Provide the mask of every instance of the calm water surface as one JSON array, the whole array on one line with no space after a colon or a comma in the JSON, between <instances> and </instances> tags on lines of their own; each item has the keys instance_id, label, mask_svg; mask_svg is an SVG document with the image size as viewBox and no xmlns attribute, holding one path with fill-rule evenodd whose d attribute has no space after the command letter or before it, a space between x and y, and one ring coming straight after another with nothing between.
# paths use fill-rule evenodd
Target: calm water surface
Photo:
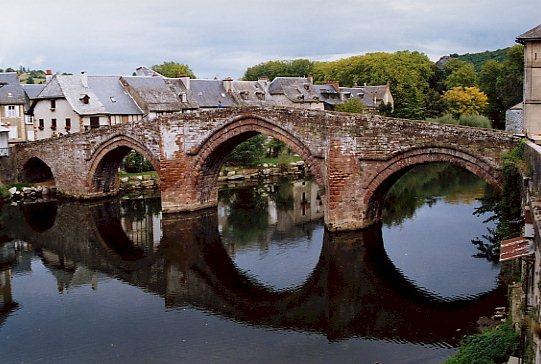
<instances>
[{"instance_id":1,"label":"calm water surface","mask_svg":"<svg viewBox=\"0 0 541 364\"><path fill-rule=\"evenodd\" d=\"M403 177L388 194L382 225L354 233L328 234L322 225L323 207L318 187L308 181L288 181L250 186L223 187L218 209L185 216L161 215L159 197L134 196L98 203L45 203L3 207L0 247L0 363L37 362L287 362L438 363L453 353L462 334L475 331L478 316L488 315L505 302L504 288L498 285L499 265L479 256L471 240L487 233L486 215L473 216L485 184L469 174L445 165L416 168Z\"/></svg>"}]
</instances>

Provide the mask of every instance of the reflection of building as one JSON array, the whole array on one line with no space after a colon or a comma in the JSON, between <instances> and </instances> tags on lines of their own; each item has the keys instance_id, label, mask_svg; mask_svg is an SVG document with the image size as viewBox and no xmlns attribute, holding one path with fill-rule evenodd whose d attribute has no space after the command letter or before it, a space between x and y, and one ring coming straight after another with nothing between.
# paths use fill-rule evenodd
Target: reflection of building
<instances>
[{"instance_id":1,"label":"reflection of building","mask_svg":"<svg viewBox=\"0 0 541 364\"><path fill-rule=\"evenodd\" d=\"M128 213L124 210L122 213L121 221L122 227L128 237L133 243L134 246L143 248L146 251L154 251L155 249L160 243L162 235L161 226L161 220L162 218L161 213L147 213L140 217Z\"/></svg>"}]
</instances>

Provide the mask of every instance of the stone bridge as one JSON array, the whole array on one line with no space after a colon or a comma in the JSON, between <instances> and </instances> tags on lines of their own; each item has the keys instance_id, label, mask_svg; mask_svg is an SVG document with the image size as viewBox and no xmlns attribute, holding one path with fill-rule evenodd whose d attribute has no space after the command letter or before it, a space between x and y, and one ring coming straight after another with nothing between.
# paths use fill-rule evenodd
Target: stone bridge
<instances>
[{"instance_id":1,"label":"stone bridge","mask_svg":"<svg viewBox=\"0 0 541 364\"><path fill-rule=\"evenodd\" d=\"M330 230L352 230L368 226L379 220L384 196L393 183L412 166L432 162L449 162L465 168L496 187L501 185L502 153L514 147L517 141L505 133L499 131L388 118L375 115L357 115L333 112L275 108L233 108L190 114L178 114L151 121L142 121L21 145L15 148L12 161L19 180L37 182L54 178L57 188L65 195L77 198L101 197L114 193L118 187L117 171L124 157L133 149L150 160L159 175L163 212L193 211L217 205L217 177L224 159L238 144L259 133L281 140L303 158L309 171L324 191L325 223Z\"/></svg>"}]
</instances>

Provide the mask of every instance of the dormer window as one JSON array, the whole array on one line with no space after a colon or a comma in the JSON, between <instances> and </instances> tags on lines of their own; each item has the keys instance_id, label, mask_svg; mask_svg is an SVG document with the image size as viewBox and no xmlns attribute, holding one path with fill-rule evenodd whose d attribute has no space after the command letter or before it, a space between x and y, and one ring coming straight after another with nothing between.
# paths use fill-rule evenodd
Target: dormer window
<instances>
[{"instance_id":1,"label":"dormer window","mask_svg":"<svg viewBox=\"0 0 541 364\"><path fill-rule=\"evenodd\" d=\"M242 91L241 90L240 95L243 100L247 100L249 95L248 91Z\"/></svg>"},{"instance_id":2,"label":"dormer window","mask_svg":"<svg viewBox=\"0 0 541 364\"><path fill-rule=\"evenodd\" d=\"M183 103L187 102L187 94L185 93L181 93L178 95L181 100L181 102L185 102Z\"/></svg>"},{"instance_id":3,"label":"dormer window","mask_svg":"<svg viewBox=\"0 0 541 364\"><path fill-rule=\"evenodd\" d=\"M364 96L364 93L362 92L358 93L357 92L357 96L361 98L365 97Z\"/></svg>"},{"instance_id":4,"label":"dormer window","mask_svg":"<svg viewBox=\"0 0 541 364\"><path fill-rule=\"evenodd\" d=\"M111 96L110 99L112 103L116 103L116 101L115 97Z\"/></svg>"},{"instance_id":5,"label":"dormer window","mask_svg":"<svg viewBox=\"0 0 541 364\"><path fill-rule=\"evenodd\" d=\"M256 93L255 93L257 98L260 100L264 100L265 96L265 93L261 91L256 91Z\"/></svg>"},{"instance_id":6,"label":"dormer window","mask_svg":"<svg viewBox=\"0 0 541 364\"><path fill-rule=\"evenodd\" d=\"M90 97L89 96L85 94L86 95L83 95L80 99L83 104L89 104Z\"/></svg>"},{"instance_id":7,"label":"dormer window","mask_svg":"<svg viewBox=\"0 0 541 364\"><path fill-rule=\"evenodd\" d=\"M310 85L308 84L304 84L304 89L308 91L310 89Z\"/></svg>"}]
</instances>

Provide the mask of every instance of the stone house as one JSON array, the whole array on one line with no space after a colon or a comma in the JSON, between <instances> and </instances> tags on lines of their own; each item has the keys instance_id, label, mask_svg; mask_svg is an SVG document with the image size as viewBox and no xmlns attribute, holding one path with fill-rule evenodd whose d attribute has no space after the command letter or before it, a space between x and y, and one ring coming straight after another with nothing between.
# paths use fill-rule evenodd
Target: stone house
<instances>
[{"instance_id":1,"label":"stone house","mask_svg":"<svg viewBox=\"0 0 541 364\"><path fill-rule=\"evenodd\" d=\"M314 86L311 78L295 77L276 77L268 86L268 92L277 106L292 107L307 109L324 110L324 104L320 100L319 95Z\"/></svg>"},{"instance_id":2,"label":"stone house","mask_svg":"<svg viewBox=\"0 0 541 364\"><path fill-rule=\"evenodd\" d=\"M20 83L17 73L13 72L6 73L0 73L0 125L9 129L9 143L15 143L27 141L27 126L25 123L25 105L26 101L24 91Z\"/></svg>"},{"instance_id":3,"label":"stone house","mask_svg":"<svg viewBox=\"0 0 541 364\"><path fill-rule=\"evenodd\" d=\"M182 79L178 78L166 78L156 73L149 75L145 72L146 76L138 76L120 77L120 83L142 111L144 116L150 119L154 119L161 115L177 112L189 112L198 108L191 91L187 89Z\"/></svg>"},{"instance_id":4,"label":"stone house","mask_svg":"<svg viewBox=\"0 0 541 364\"><path fill-rule=\"evenodd\" d=\"M89 76L84 73L77 75L57 75L53 76L32 103L29 113L33 116L35 137L36 140L118 124L142 119L143 115L142 111L121 85L119 76Z\"/></svg>"},{"instance_id":5,"label":"stone house","mask_svg":"<svg viewBox=\"0 0 541 364\"><path fill-rule=\"evenodd\" d=\"M220 108L238 106L232 94L232 87L233 79L227 78L224 80L192 79L186 77L182 79L187 89L190 90L199 109L206 110Z\"/></svg>"},{"instance_id":6,"label":"stone house","mask_svg":"<svg viewBox=\"0 0 541 364\"><path fill-rule=\"evenodd\" d=\"M523 104L524 132L528 137L532 139L537 143L541 143L541 25L538 26L517 37L516 41L524 45L524 100Z\"/></svg>"},{"instance_id":7,"label":"stone house","mask_svg":"<svg viewBox=\"0 0 541 364\"><path fill-rule=\"evenodd\" d=\"M25 97L26 101L25 106L25 121L27 132L27 141L35 141L34 122L33 116L30 111L33 103L38 97L41 92L44 88L46 84L22 84L23 89L25 93Z\"/></svg>"},{"instance_id":8,"label":"stone house","mask_svg":"<svg viewBox=\"0 0 541 364\"><path fill-rule=\"evenodd\" d=\"M507 110L505 114L505 131L515 134L522 134L524 129L523 103L524 102L520 102Z\"/></svg>"},{"instance_id":9,"label":"stone house","mask_svg":"<svg viewBox=\"0 0 541 364\"><path fill-rule=\"evenodd\" d=\"M394 106L394 101L389 84L384 85L368 86L340 87L338 82L329 82L327 84L314 86L324 104L325 110L334 110L335 106L344 102L350 99L355 98L362 102L366 106L369 111L376 111L381 104L390 104L392 109Z\"/></svg>"}]
</instances>

